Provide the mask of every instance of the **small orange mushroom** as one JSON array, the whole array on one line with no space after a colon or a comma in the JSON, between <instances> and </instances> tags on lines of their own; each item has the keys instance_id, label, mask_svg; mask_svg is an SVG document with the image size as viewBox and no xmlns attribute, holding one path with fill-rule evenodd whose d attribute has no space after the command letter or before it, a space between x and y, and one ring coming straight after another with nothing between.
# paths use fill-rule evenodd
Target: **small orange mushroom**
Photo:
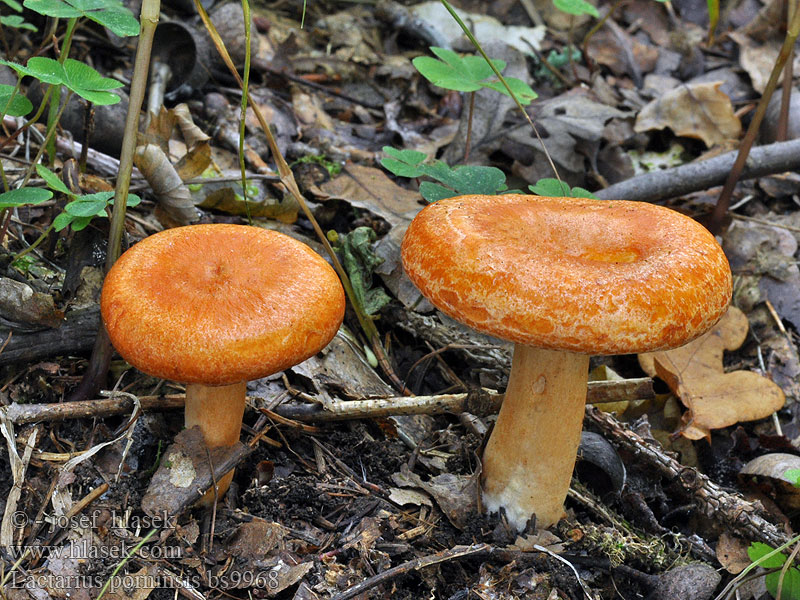
<instances>
[{"instance_id":1,"label":"small orange mushroom","mask_svg":"<svg viewBox=\"0 0 800 600\"><path fill-rule=\"evenodd\" d=\"M238 442L245 404L247 381L264 377L296 364L318 352L331 341L343 319L345 304L343 289L334 270L308 246L288 236L270 230L239 225L216 224L189 226L166 230L146 238L125 252L106 275L101 298L101 315L115 349L132 365L150 375L186 383L185 427L199 426L208 447L230 446ZM225 493L232 477L232 472L217 483L219 496ZM214 498L209 492L202 501L207 504Z\"/></svg>"}]
</instances>

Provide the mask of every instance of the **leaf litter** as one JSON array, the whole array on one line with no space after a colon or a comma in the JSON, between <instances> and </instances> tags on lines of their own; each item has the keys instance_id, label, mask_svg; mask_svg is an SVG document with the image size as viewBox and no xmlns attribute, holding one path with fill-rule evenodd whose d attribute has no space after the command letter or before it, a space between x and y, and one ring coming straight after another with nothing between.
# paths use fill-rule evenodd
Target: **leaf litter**
<instances>
[{"instance_id":1,"label":"leaf litter","mask_svg":"<svg viewBox=\"0 0 800 600\"><path fill-rule=\"evenodd\" d=\"M2 590L9 598L96 598L117 567L126 577L104 597L136 600L226 595L307 599L358 597L592 597L711 598L721 587L715 566L738 572L752 542L777 546L795 525L782 459L758 470L779 484L753 486L744 464L781 452L797 458L798 357L797 188L783 175L740 183L732 224L721 237L736 278L735 307L715 330L684 348L648 356L593 359L599 378L612 383L648 374L667 383L641 402L616 402L622 423L609 416L588 419L609 444L604 465L624 465L627 474L609 495L597 484L599 466L578 468L564 521L550 532L517 537L500 518L477 512L481 443L494 417L478 391L503 391L510 362L509 345L465 329L422 302L399 266L399 245L405 226L427 200L484 186L483 193L532 187L554 176L537 138L506 96L486 88L471 96L431 84L413 68L439 54L457 75L469 46L433 2L408 7L386 0L376 7L347 4L309 5L304 29L296 6L273 2L256 9L253 91L324 230L336 232L360 296L381 336L386 357L375 356L356 319L349 318L334 342L319 355L270 379L251 383L242 457L214 456L211 464L239 459L233 488L212 515L178 505L174 515L159 513L176 498L164 490L160 510L142 511L144 492L180 428L180 385L153 380L114 360L108 388L119 378L143 409L112 395L117 411L62 420L12 424L13 407L63 404L83 373L98 323L90 274L102 261L106 224L95 218L84 231L68 225L37 251L13 261L59 214L64 191L33 201L7 196L15 213L2 275L13 301L0 305L3 377L1 418L8 449L0 458L4 568L24 584ZM706 48L706 3L634 1L611 13L604 25L575 49L597 19L526 3L461 3L458 10L505 73L539 96L527 107L564 183L555 189L596 191L644 169L660 171L655 155L683 164L736 145L776 53L778 2L738 3L717 27L714 49ZM187 92L152 119L134 188L145 201L130 208L127 227L130 243L166 227L195 220L246 223L246 215L319 248L308 222L276 176L264 135L248 120L246 138L247 185L230 180L238 167L237 96L213 63L211 85ZM431 398L449 391L468 394L461 414L409 415L316 424L280 416L283 408L398 395L379 365L383 358L411 392ZM14 70L63 83L77 94L105 103L130 71L132 53L114 59L99 52L95 62L102 79L70 62L56 69L50 57L27 60L37 37L22 28ZM714 190L668 200L667 205L702 219L714 198ZM110 3L99 3L90 18L110 27L131 26ZM112 178L114 159L88 148L88 169ZM213 473L203 452L192 454L186 483ZM742 587L740 597L762 598L775 583L772 577L763 589ZM83 282L80 310L64 282ZM66 154L58 156L52 172L67 179ZM11 141L2 151L3 168L14 170ZM69 556L60 550L80 543L94 552ZM81 56L94 55L93 38L80 39ZM21 548L31 548L18 567L8 558ZM477 81L495 85L493 74L479 68ZM62 136L58 145L79 154L78 144ZM78 4L59 3L59 10L84 11ZM242 34L228 33L230 42L243 48ZM80 118L73 139L87 139ZM31 110L17 101L9 115ZM739 493L755 494L760 503L747 502ZM144 541L152 524L160 530Z\"/></svg>"}]
</instances>

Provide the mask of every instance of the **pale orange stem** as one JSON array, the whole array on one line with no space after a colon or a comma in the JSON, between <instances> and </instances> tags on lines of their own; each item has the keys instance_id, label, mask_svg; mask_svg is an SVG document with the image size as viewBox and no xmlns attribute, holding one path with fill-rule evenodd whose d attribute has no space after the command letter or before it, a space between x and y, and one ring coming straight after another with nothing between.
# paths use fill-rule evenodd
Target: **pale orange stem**
<instances>
[{"instance_id":1,"label":"pale orange stem","mask_svg":"<svg viewBox=\"0 0 800 600\"><path fill-rule=\"evenodd\" d=\"M197 425L203 434L206 445L210 448L233 446L239 439L246 398L246 382L222 386L208 386L200 384L187 384L186 389L185 414L185 425L187 429ZM226 493L235 472L231 471L217 481L217 492L219 499ZM212 489L198 503L202 505L211 505L214 499Z\"/></svg>"},{"instance_id":2,"label":"pale orange stem","mask_svg":"<svg viewBox=\"0 0 800 600\"><path fill-rule=\"evenodd\" d=\"M500 413L483 455L483 502L489 513L504 508L510 524L519 531L523 530L528 519L535 514L537 527L542 528L555 524L564 514L563 504L569 488L581 434L586 397L589 360L587 355L541 349L516 344L508 385Z\"/></svg>"}]
</instances>

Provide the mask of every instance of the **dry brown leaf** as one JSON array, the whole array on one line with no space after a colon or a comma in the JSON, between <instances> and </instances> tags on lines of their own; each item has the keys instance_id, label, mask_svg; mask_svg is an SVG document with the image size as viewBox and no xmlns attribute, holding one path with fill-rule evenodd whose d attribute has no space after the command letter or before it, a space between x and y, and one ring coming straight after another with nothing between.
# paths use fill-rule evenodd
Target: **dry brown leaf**
<instances>
[{"instance_id":1,"label":"dry brown leaf","mask_svg":"<svg viewBox=\"0 0 800 600\"><path fill-rule=\"evenodd\" d=\"M209 142L203 142L193 146L190 146L188 151L175 164L175 168L180 178L185 181L201 176L208 168L211 163L211 148Z\"/></svg>"},{"instance_id":2,"label":"dry brown leaf","mask_svg":"<svg viewBox=\"0 0 800 600\"><path fill-rule=\"evenodd\" d=\"M289 224L296 222L300 204L288 193L282 200L274 196L266 185L256 182L248 185L247 205L245 205L244 198L241 194L242 188L240 182L224 182L216 183L212 182L201 186L201 191L193 193L196 205L204 210L212 210L240 216L250 215L251 217L273 219Z\"/></svg>"},{"instance_id":3,"label":"dry brown leaf","mask_svg":"<svg viewBox=\"0 0 800 600\"><path fill-rule=\"evenodd\" d=\"M171 111L162 106L157 114L150 113L150 117L145 134L140 134L137 140L137 145L150 144L154 144L161 148L165 153L169 153L169 141L176 123L176 115Z\"/></svg>"},{"instance_id":4,"label":"dry brown leaf","mask_svg":"<svg viewBox=\"0 0 800 600\"><path fill-rule=\"evenodd\" d=\"M697 340L679 348L664 352L644 353L639 355L639 362L644 371L652 377L656 374L654 360L657 356L668 354L674 366L673 371L681 373L709 370L716 373L721 371L723 354L723 350L734 350L740 347L745 341L749 327L746 315L738 308L731 306L716 326L703 336ZM703 345L703 351L698 353L696 346L701 340Z\"/></svg>"},{"instance_id":5,"label":"dry brown leaf","mask_svg":"<svg viewBox=\"0 0 800 600\"><path fill-rule=\"evenodd\" d=\"M737 138L741 132L741 122L735 114L729 97L720 90L721 82L712 82L681 85L647 104L638 114L634 128L636 132L664 129L668 127L674 131L676 135L700 139L709 147Z\"/></svg>"},{"instance_id":6,"label":"dry brown leaf","mask_svg":"<svg viewBox=\"0 0 800 600\"><path fill-rule=\"evenodd\" d=\"M753 88L760 94L764 91L781 48L781 41L777 39L769 39L760 43L739 32L733 32L729 35L739 46L739 64L747 73L751 80ZM795 70L800 64L800 58L795 56L794 63ZM778 84L782 83L783 73L779 77Z\"/></svg>"},{"instance_id":7,"label":"dry brown leaf","mask_svg":"<svg viewBox=\"0 0 800 600\"><path fill-rule=\"evenodd\" d=\"M187 104L181 103L171 110L174 116L176 124L180 129L183 139L190 148L202 143L208 142L212 139L194 123L191 114L190 110Z\"/></svg>"},{"instance_id":8,"label":"dry brown leaf","mask_svg":"<svg viewBox=\"0 0 800 600\"><path fill-rule=\"evenodd\" d=\"M785 399L783 391L772 381L754 372L744 371L724 372L722 363L723 351L738 348L743 342L747 334L748 324L746 316L738 308L732 307L714 328L699 338L677 349L639 355L640 366L651 376L658 376L665 381L689 410L683 417L685 426L680 433L690 439L699 439L709 436L710 430L726 427L742 421L749 421L765 418L783 406Z\"/></svg>"},{"instance_id":9,"label":"dry brown leaf","mask_svg":"<svg viewBox=\"0 0 800 600\"><path fill-rule=\"evenodd\" d=\"M138 146L155 145L167 156L174 156L172 151L175 147L180 148L181 157L175 165L176 170L183 181L199 176L211 165L211 158L210 137L193 122L191 114L187 104L180 104L168 110L162 106L157 116L151 113L146 132L139 137ZM177 129L184 143L179 143L173 135Z\"/></svg>"},{"instance_id":10,"label":"dry brown leaf","mask_svg":"<svg viewBox=\"0 0 800 600\"><path fill-rule=\"evenodd\" d=\"M800 470L800 457L792 454L777 452L759 456L745 464L739 473L739 481L775 500L776 504L785 512L793 512L800 509L800 488L795 486L795 478L786 474L792 471Z\"/></svg>"},{"instance_id":11,"label":"dry brown leaf","mask_svg":"<svg viewBox=\"0 0 800 600\"><path fill-rule=\"evenodd\" d=\"M0 280L0 316L15 322L40 325L56 328L60 326L64 321L65 316L63 311L57 309L52 295L36 291L26 284L3 276Z\"/></svg>"},{"instance_id":12,"label":"dry brown leaf","mask_svg":"<svg viewBox=\"0 0 800 600\"><path fill-rule=\"evenodd\" d=\"M159 202L158 208L164 213L158 217L163 222L162 215L167 221L170 225L185 225L197 220L198 212L192 200L190 192L169 160L167 156L160 147L154 144L149 144L137 147L134 159L134 163L148 182Z\"/></svg>"},{"instance_id":13,"label":"dry brown leaf","mask_svg":"<svg viewBox=\"0 0 800 600\"><path fill-rule=\"evenodd\" d=\"M235 557L264 557L270 554L283 540L283 529L279 524L261 519L251 521L240 524L226 542L228 552Z\"/></svg>"},{"instance_id":14,"label":"dry brown leaf","mask_svg":"<svg viewBox=\"0 0 800 600\"><path fill-rule=\"evenodd\" d=\"M340 175L320 186L318 192L329 197L346 201L353 206L365 209L383 218L393 226L410 221L422 207L419 203L420 199L419 193L404 189L396 184L381 169L351 164L347 164Z\"/></svg>"},{"instance_id":15,"label":"dry brown leaf","mask_svg":"<svg viewBox=\"0 0 800 600\"><path fill-rule=\"evenodd\" d=\"M719 537L716 548L716 556L721 565L730 573L736 575L752 563L747 553L749 542L733 536L724 531Z\"/></svg>"},{"instance_id":16,"label":"dry brown leaf","mask_svg":"<svg viewBox=\"0 0 800 600\"><path fill-rule=\"evenodd\" d=\"M603 28L593 35L589 40L588 52L594 61L607 67L616 75L631 75L631 67L629 55L636 61L636 66L641 73L651 72L654 68L659 54L658 49L653 46L642 43L625 31L620 30L616 33L608 28Z\"/></svg>"},{"instance_id":17,"label":"dry brown leaf","mask_svg":"<svg viewBox=\"0 0 800 600\"><path fill-rule=\"evenodd\" d=\"M478 483L479 472L467 476L444 473L424 482L416 473L410 472L404 464L400 472L394 474L392 478L395 483L404 487L414 487L422 489L431 496L448 519L455 527L462 529L468 525L470 517L477 511Z\"/></svg>"}]
</instances>

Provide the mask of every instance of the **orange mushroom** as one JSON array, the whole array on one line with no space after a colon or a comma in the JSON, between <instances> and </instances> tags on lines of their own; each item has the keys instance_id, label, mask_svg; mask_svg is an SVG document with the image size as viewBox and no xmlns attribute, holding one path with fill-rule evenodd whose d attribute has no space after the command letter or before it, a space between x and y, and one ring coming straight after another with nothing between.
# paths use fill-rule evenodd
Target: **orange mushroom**
<instances>
[{"instance_id":1,"label":"orange mushroom","mask_svg":"<svg viewBox=\"0 0 800 600\"><path fill-rule=\"evenodd\" d=\"M410 224L402 244L402 260L408 276L434 305L451 317L474 328L516 343L504 403L483 455L483 503L491 513L503 508L510 524L521 531L533 514L539 527L549 527L561 518L579 443L585 403L589 355L645 352L681 346L706 331L724 314L730 301L732 284L729 264L714 237L697 222L672 210L648 203L512 195L462 196L436 202L422 210Z\"/></svg>"},{"instance_id":2,"label":"orange mushroom","mask_svg":"<svg viewBox=\"0 0 800 600\"><path fill-rule=\"evenodd\" d=\"M247 380L264 377L308 359L328 344L343 320L345 304L343 289L334 270L308 246L292 238L270 230L238 225L215 224L186 226L157 233L136 244L121 256L105 278L101 300L101 314L112 343L121 356L138 369L154 376L186 383L185 427L199 426L209 447L231 446L238 441L245 404ZM218 482L218 495L225 494L233 472ZM203 502L213 501L213 494L207 494Z\"/></svg>"}]
</instances>

